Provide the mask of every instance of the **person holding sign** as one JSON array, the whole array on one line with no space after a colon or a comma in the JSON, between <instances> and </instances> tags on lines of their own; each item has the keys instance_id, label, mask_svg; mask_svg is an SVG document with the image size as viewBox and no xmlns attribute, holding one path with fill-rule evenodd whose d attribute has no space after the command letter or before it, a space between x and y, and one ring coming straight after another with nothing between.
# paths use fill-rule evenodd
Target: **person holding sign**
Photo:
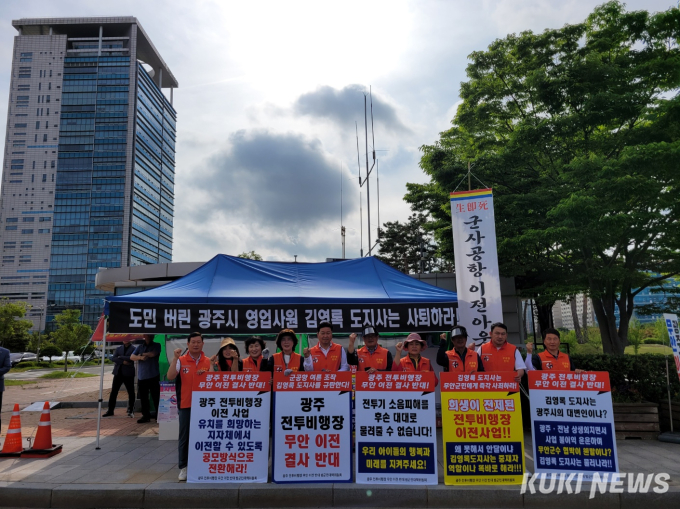
<instances>
[{"instance_id":1,"label":"person holding sign","mask_svg":"<svg viewBox=\"0 0 680 509\"><path fill-rule=\"evenodd\" d=\"M370 374L380 371L392 371L393 363L393 358L390 351L378 345L379 333L371 326L367 326L363 332L363 336L364 346L355 352L354 343L357 335L353 333L349 336L348 353L347 358L348 364L358 366L359 370L368 372Z\"/></svg>"},{"instance_id":2,"label":"person holding sign","mask_svg":"<svg viewBox=\"0 0 680 509\"><path fill-rule=\"evenodd\" d=\"M491 341L483 344L478 348L477 352L480 356L482 361L482 365L487 372L494 372L515 371L514 380L519 383L525 371L525 364L519 351L515 346L507 342L508 333L506 325L500 322L496 322L491 325Z\"/></svg>"},{"instance_id":3,"label":"person holding sign","mask_svg":"<svg viewBox=\"0 0 680 509\"><path fill-rule=\"evenodd\" d=\"M400 342L396 344L396 360L394 364L393 371L415 372L423 372L434 371L429 360L421 355L421 352L427 348L427 344L418 333L410 333L404 342ZM408 355L401 359L401 351L405 348Z\"/></svg>"},{"instance_id":4,"label":"person holding sign","mask_svg":"<svg viewBox=\"0 0 680 509\"><path fill-rule=\"evenodd\" d=\"M437 353L437 364L443 367L445 372L460 373L474 373L479 371L484 372L484 367L478 353L473 350L467 349L466 344L468 336L465 327L457 326L451 330L453 349L446 352L446 334L440 336L441 341L439 349Z\"/></svg>"},{"instance_id":5,"label":"person holding sign","mask_svg":"<svg viewBox=\"0 0 680 509\"><path fill-rule=\"evenodd\" d=\"M304 349L304 371L324 371L328 372L349 371L346 351L342 346L333 342L333 325L329 322L320 322L318 326L318 342L316 346Z\"/></svg>"},{"instance_id":6,"label":"person holding sign","mask_svg":"<svg viewBox=\"0 0 680 509\"><path fill-rule=\"evenodd\" d=\"M581 374L584 370L574 369L573 364L568 354L560 351L560 335L559 331L553 328L548 328L543 332L545 350L539 354L533 355L534 344L529 342L526 346L527 350L527 356L525 362L525 366L528 371L537 370L569 371L574 371Z\"/></svg>"},{"instance_id":7,"label":"person holding sign","mask_svg":"<svg viewBox=\"0 0 680 509\"><path fill-rule=\"evenodd\" d=\"M178 466L180 471L178 478L181 481L186 481L187 475L188 453L192 395L194 376L199 376L211 370L211 360L203 354L203 339L201 333L193 332L187 338L187 352L184 356L180 347L173 351L174 358L170 363L166 378L171 381L177 379L176 385L179 426L178 452L179 458Z\"/></svg>"},{"instance_id":8,"label":"person holding sign","mask_svg":"<svg viewBox=\"0 0 680 509\"><path fill-rule=\"evenodd\" d=\"M213 364L215 371L220 371L224 372L228 371L233 372L237 372L242 371L242 363L239 352L234 340L228 336L222 340L218 353L210 358L211 363Z\"/></svg>"},{"instance_id":9,"label":"person holding sign","mask_svg":"<svg viewBox=\"0 0 680 509\"><path fill-rule=\"evenodd\" d=\"M246 372L261 371L266 371L267 362L263 357L263 351L266 345L262 338L256 336L252 336L245 340L245 346L248 356L242 362L242 371Z\"/></svg>"},{"instance_id":10,"label":"person holding sign","mask_svg":"<svg viewBox=\"0 0 680 509\"><path fill-rule=\"evenodd\" d=\"M294 352L298 342L296 335L292 329L284 329L277 335L276 344L280 352L276 353L268 359L266 370L272 372L281 372L288 376L291 372L304 371L304 361L301 355Z\"/></svg>"}]
</instances>

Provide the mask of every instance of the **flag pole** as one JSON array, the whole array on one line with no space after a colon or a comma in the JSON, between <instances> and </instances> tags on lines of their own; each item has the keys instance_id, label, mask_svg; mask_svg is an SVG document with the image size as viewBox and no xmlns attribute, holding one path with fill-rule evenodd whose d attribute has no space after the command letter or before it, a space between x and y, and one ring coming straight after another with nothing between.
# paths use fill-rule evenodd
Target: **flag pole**
<instances>
[{"instance_id":1,"label":"flag pole","mask_svg":"<svg viewBox=\"0 0 680 509\"><path fill-rule=\"evenodd\" d=\"M107 317L103 315L103 320L104 320L102 341L101 360L100 385L99 393L98 406L97 425L96 446L96 450L100 450L100 439L101 419L102 413L103 391L104 372L105 352L106 341L107 331Z\"/></svg>"}]
</instances>

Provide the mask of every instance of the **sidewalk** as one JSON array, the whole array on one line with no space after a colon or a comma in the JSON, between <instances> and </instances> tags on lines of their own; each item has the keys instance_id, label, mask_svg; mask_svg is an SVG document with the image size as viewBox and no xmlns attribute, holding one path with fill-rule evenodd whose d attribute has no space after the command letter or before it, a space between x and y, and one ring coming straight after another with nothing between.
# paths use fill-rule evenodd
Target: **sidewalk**
<instances>
[{"instance_id":1,"label":"sidewalk","mask_svg":"<svg viewBox=\"0 0 680 509\"><path fill-rule=\"evenodd\" d=\"M440 485L427 487L343 484L190 484L177 482L177 441L161 441L151 436L144 436L145 430L140 436L102 436L101 450L96 451L94 437L55 437L55 442L64 444L64 452L49 459L0 459L0 507L86 508L93 507L125 508L222 507L404 507L530 508L548 506L552 509L594 507L622 509L646 506L655 509L680 507L680 445L648 441L618 441L618 449L621 473L670 473L669 492L662 494L606 493L589 500L589 485L585 484L580 494L520 494L520 486L502 486L452 487L443 485L442 457L439 451ZM526 459L528 471L534 470L530 452ZM530 438L526 435L526 450L531 451ZM132 421L122 416L113 421Z\"/></svg>"}]
</instances>

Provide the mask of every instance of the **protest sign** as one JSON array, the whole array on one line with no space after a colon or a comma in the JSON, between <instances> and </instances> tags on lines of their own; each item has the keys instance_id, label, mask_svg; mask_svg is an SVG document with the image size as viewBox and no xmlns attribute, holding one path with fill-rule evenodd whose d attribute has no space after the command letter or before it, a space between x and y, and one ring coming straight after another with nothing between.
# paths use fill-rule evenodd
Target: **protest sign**
<instances>
[{"instance_id":1,"label":"protest sign","mask_svg":"<svg viewBox=\"0 0 680 509\"><path fill-rule=\"evenodd\" d=\"M352 482L351 449L351 420L352 372L296 372L288 375L275 373L273 387L274 393L273 446L273 482L282 483L305 482Z\"/></svg>"},{"instance_id":2,"label":"protest sign","mask_svg":"<svg viewBox=\"0 0 680 509\"><path fill-rule=\"evenodd\" d=\"M195 377L192 398L188 466L188 482L227 482L231 483L256 482L266 483L268 479L269 444L270 390L271 374L266 372L243 373L235 372L207 373L204 377Z\"/></svg>"},{"instance_id":3,"label":"protest sign","mask_svg":"<svg viewBox=\"0 0 680 509\"><path fill-rule=\"evenodd\" d=\"M528 371L530 396L534 460L536 473L583 473L583 481L592 480L594 473L617 473L618 469L613 411L609 376L607 372L581 372Z\"/></svg>"},{"instance_id":4,"label":"protest sign","mask_svg":"<svg viewBox=\"0 0 680 509\"><path fill-rule=\"evenodd\" d=\"M445 477L445 484L458 485L522 484L524 470L524 445L522 421L518 383L514 381L514 372L498 372L494 373L441 373L441 397Z\"/></svg>"},{"instance_id":5,"label":"protest sign","mask_svg":"<svg viewBox=\"0 0 680 509\"><path fill-rule=\"evenodd\" d=\"M157 423L166 422L171 422L178 419L177 402L175 384L168 382L160 382L160 392L159 407L157 410Z\"/></svg>"},{"instance_id":6,"label":"protest sign","mask_svg":"<svg viewBox=\"0 0 680 509\"><path fill-rule=\"evenodd\" d=\"M357 483L390 484L437 484L436 426L435 407L435 374L431 372L416 373L380 372L372 374L356 372L356 461Z\"/></svg>"},{"instance_id":7,"label":"protest sign","mask_svg":"<svg viewBox=\"0 0 680 509\"><path fill-rule=\"evenodd\" d=\"M663 315L669 335L669 343L672 349L673 353L678 377L680 378L680 331L678 322L678 318L676 314L665 314Z\"/></svg>"}]
</instances>

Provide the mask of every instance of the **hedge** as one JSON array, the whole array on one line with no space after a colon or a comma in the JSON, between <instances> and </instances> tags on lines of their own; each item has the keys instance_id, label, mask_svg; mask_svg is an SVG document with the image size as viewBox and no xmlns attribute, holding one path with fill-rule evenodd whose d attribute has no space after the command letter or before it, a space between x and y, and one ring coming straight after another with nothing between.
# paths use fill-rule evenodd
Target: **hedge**
<instances>
[{"instance_id":1,"label":"hedge","mask_svg":"<svg viewBox=\"0 0 680 509\"><path fill-rule=\"evenodd\" d=\"M614 402L640 402L645 401L657 403L668 399L666 376L666 356L659 354L646 354L615 356L606 354L572 354L571 358L575 368L591 371L609 371L612 390L612 397ZM669 356L668 360L669 364L671 392L672 398L677 399L680 395L680 382L673 357Z\"/></svg>"}]
</instances>

